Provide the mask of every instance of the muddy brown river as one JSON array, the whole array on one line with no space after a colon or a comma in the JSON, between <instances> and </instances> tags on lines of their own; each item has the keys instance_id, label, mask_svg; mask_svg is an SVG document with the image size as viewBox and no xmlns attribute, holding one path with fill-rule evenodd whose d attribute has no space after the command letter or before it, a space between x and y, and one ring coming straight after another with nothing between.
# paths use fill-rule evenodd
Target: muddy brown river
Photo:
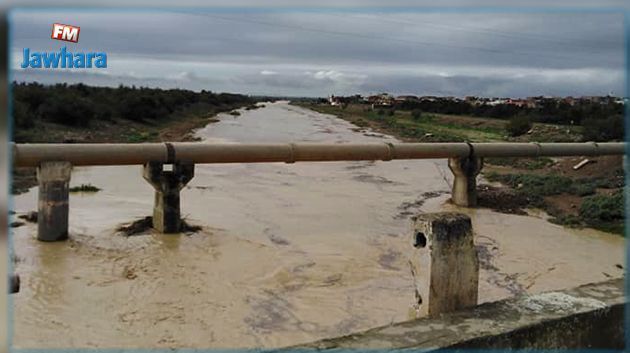
<instances>
[{"instance_id":1,"label":"muddy brown river","mask_svg":"<svg viewBox=\"0 0 630 353\"><path fill-rule=\"evenodd\" d=\"M567 229L547 222L542 215L522 216L501 214L485 209L460 209L447 203L451 176L445 160L419 160L411 161L197 165L194 178L181 194L182 212L188 222L203 226L203 231L192 235L169 235L153 234L125 237L115 233L116 226L152 214L153 188L141 178L141 166L81 167L73 170L71 185L90 183L103 189L99 193L70 194L70 241L44 244L35 240L36 224L12 229L15 269L22 277L21 293L13 296L13 345L17 348L140 348L165 347L212 348L278 347L339 335L408 319L414 300L413 281L407 260L412 253L409 214L446 210L466 212L472 219L481 264L479 296L482 303L514 295L569 287L624 275L615 264L624 264L624 238L588 229ZM204 143L309 142L359 142L396 141L390 137L358 130L348 122L278 101L258 110L241 111L242 116L219 115L220 121L197 131ZM36 209L37 187L13 199L13 207L18 214Z\"/></svg>"}]
</instances>

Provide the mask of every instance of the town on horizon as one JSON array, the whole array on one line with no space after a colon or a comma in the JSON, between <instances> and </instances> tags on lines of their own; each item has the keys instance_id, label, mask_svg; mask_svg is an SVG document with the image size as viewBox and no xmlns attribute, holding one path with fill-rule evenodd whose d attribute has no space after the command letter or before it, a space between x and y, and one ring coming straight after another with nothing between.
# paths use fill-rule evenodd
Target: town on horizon
<instances>
[{"instance_id":1,"label":"town on horizon","mask_svg":"<svg viewBox=\"0 0 630 353\"><path fill-rule=\"evenodd\" d=\"M328 102L334 106L349 103L364 103L371 104L375 106L390 107L398 103L409 102L434 102L438 101L465 102L474 106L487 105L487 106L506 105L534 109L539 108L545 102L553 102L559 104L565 104L572 106L588 103L611 104L619 104L624 105L628 102L628 97L621 97L610 94L605 96L582 96L578 97L568 96L563 97L555 96L533 96L524 98L496 97L464 96L465 97L425 95L424 96L406 95L401 95L395 96L388 93L382 93L380 94L365 96L359 94L348 96L336 96L333 94L328 97Z\"/></svg>"}]
</instances>

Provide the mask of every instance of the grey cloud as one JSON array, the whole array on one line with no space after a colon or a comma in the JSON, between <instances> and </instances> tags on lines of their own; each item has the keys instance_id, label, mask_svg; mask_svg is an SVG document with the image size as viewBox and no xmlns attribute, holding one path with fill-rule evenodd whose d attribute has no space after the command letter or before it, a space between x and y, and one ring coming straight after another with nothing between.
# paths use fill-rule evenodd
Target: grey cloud
<instances>
[{"instance_id":1,"label":"grey cloud","mask_svg":"<svg viewBox=\"0 0 630 353\"><path fill-rule=\"evenodd\" d=\"M158 6L175 7L179 8L185 6L206 7L210 6L217 7L243 8L264 6L268 8L288 7L292 8L307 7L359 8L374 7L424 7L435 8L438 4L433 0L374 0L268 0L261 5L261 0L181 0L175 3L169 0L109 0L105 2L94 2L91 6L120 6L124 7L145 6L154 7ZM438 5L443 8L463 8L496 7L514 9L537 7L545 8L549 6L549 0L522 0L518 1L492 0L441 0ZM553 6L557 8L576 9L597 9L602 7L621 8L629 8L626 0L601 0L597 1L587 0L567 0L560 2L554 2ZM50 6L50 2L43 0L8 0L1 4L0 8L7 8L11 6ZM85 6L85 2L77 0L57 0L55 6Z\"/></svg>"},{"instance_id":2,"label":"grey cloud","mask_svg":"<svg viewBox=\"0 0 630 353\"><path fill-rule=\"evenodd\" d=\"M576 86L569 80L561 78L550 80L543 75L531 74L520 77L485 77L466 75L457 75L445 77L437 75L425 75L401 77L392 76L382 77L375 77L361 86L361 91L371 93L383 91L392 92L398 94L412 94L419 92L430 95L457 96L469 95L484 96L500 96L523 97L534 95L555 95L561 91L565 95L571 95L575 96L586 95L607 94L611 91L621 95L623 87L623 78L612 77L601 82L588 80L584 86Z\"/></svg>"},{"instance_id":3,"label":"grey cloud","mask_svg":"<svg viewBox=\"0 0 630 353\"><path fill-rule=\"evenodd\" d=\"M104 73L84 71L66 71L63 75L63 80L59 79L59 72L47 70L30 70L15 73L12 79L21 82L31 82L35 81L45 84L52 84L65 82L70 84L81 83L91 85L115 87L120 85L133 86L144 86L168 88L182 88L198 90L205 89L210 85L220 84L222 82L198 77L194 74L188 72L184 72L163 77L155 77L137 76L132 74L112 75Z\"/></svg>"},{"instance_id":4,"label":"grey cloud","mask_svg":"<svg viewBox=\"0 0 630 353\"><path fill-rule=\"evenodd\" d=\"M50 23L62 22L82 26L80 44L67 44L68 48L86 51L107 51L109 63L107 75L52 72L43 73L27 72L13 67L16 79L44 78L50 82L74 80L84 77L92 83L109 85L118 81L149 85L232 91L247 93L316 95L358 93L369 91L387 91L420 94L435 92L452 95L480 94L475 91L495 95L578 94L605 94L611 91L622 92L624 67L623 16L615 13L562 12L544 13L433 11L289 11L197 10L174 10L131 11L17 11L13 13L12 50L14 57L19 57L23 46L50 51L64 45L49 38Z\"/></svg>"}]
</instances>

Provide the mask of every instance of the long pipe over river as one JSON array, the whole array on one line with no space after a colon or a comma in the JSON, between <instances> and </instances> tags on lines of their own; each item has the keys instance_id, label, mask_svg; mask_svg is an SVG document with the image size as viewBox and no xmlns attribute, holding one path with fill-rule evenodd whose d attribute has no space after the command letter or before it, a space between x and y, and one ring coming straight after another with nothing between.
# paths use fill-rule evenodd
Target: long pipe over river
<instances>
[{"instance_id":1,"label":"long pipe over river","mask_svg":"<svg viewBox=\"0 0 630 353\"><path fill-rule=\"evenodd\" d=\"M36 166L45 161L66 161L77 166L100 165L126 165L143 164L151 161L166 163L181 161L193 163L225 163L292 162L388 160L405 159L422 159L478 157L516 157L616 155L624 153L625 144L620 142L606 143L585 143L387 143L353 144L294 143L286 144L226 144L180 143L114 144L12 144L14 165L21 167Z\"/></svg>"}]
</instances>

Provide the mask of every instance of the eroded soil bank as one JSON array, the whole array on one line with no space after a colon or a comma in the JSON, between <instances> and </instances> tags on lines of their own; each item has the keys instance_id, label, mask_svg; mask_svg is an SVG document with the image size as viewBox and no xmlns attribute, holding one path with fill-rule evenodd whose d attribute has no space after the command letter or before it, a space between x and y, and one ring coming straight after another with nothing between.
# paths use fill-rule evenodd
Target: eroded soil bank
<instances>
[{"instance_id":1,"label":"eroded soil bank","mask_svg":"<svg viewBox=\"0 0 630 353\"><path fill-rule=\"evenodd\" d=\"M407 319L415 299L408 258L413 255L408 218L416 212L451 210L471 215L481 262L480 301L489 301L518 294L571 287L623 275L624 251L623 238L589 229L575 230L548 223L542 215L509 215L485 209L460 209L447 203L451 175L444 160L419 160L415 161L270 164L197 165L194 178L181 194L183 216L203 230L191 235L164 235L152 233L130 237L116 235L116 227L151 214L154 190L142 179L140 166L75 168L70 186L89 183L103 189L96 193L79 193L70 195L70 241L44 244L35 240L36 225L28 222L12 230L15 270L22 276L21 292L13 297L13 345L18 348L145 348L162 347L210 348L277 347L331 337ZM197 131L196 136L207 142L357 142L394 141L390 136L366 136L355 131L356 126L332 116L278 102L256 110L242 110L240 116L220 114L219 121ZM15 217L37 208L37 188L14 198Z\"/></svg>"}]
</instances>

